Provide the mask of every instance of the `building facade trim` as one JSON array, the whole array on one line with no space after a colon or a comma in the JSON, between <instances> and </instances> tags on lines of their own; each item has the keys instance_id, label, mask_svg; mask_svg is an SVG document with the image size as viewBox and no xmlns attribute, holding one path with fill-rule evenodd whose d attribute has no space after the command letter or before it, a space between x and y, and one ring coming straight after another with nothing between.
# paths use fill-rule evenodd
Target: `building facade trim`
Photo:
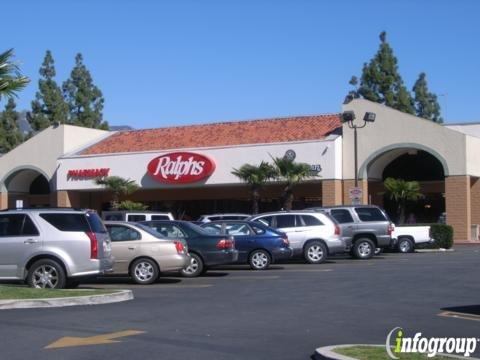
<instances>
[{"instance_id":1,"label":"building facade trim","mask_svg":"<svg viewBox=\"0 0 480 360\"><path fill-rule=\"evenodd\" d=\"M438 152L431 148L421 144L405 142L401 142L385 146L375 151L369 156L366 159L360 167L358 173L358 177L362 179L368 179L368 169L369 165L381 156L390 151L399 149L400 148L420 150L426 151L438 159L442 165L444 172L444 176L449 176L449 170L447 162Z\"/></svg>"}]
</instances>

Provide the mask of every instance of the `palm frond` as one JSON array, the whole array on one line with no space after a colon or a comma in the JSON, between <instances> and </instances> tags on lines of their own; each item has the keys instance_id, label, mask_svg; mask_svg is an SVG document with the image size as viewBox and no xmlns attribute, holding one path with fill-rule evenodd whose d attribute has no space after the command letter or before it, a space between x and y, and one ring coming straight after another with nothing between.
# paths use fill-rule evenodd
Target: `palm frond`
<instances>
[{"instance_id":1,"label":"palm frond","mask_svg":"<svg viewBox=\"0 0 480 360\"><path fill-rule=\"evenodd\" d=\"M19 68L17 64L11 61L14 55L13 49L10 49L0 54L0 98L3 96L8 97L12 97L17 96L17 92L18 92L27 86L30 81L28 77L22 75Z\"/></svg>"}]
</instances>

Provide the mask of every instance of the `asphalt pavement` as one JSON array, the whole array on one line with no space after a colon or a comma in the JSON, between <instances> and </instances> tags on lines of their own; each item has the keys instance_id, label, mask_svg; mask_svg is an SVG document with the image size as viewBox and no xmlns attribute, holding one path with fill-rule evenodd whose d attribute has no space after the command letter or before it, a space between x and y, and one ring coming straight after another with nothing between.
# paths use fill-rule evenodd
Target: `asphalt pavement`
<instances>
[{"instance_id":1,"label":"asphalt pavement","mask_svg":"<svg viewBox=\"0 0 480 360\"><path fill-rule=\"evenodd\" d=\"M213 270L201 278L187 279L169 275L152 286L136 286L123 277L103 278L82 287L124 288L134 290L135 300L116 304L47 309L9 310L0 311L0 334L1 342L0 359L10 360L101 359L124 360L214 359L309 359L316 347L335 344L356 343L384 344L388 332L396 326L403 327L407 335L419 332L428 337L480 337L480 316L470 315L463 317L439 316L446 308L472 306L473 312L480 308L480 246L458 246L455 252L401 254L384 254L368 261L353 260L345 257L335 258L321 265L310 265L299 263L274 265L270 271L251 271L245 266L229 266ZM74 345L66 347L45 348L63 337L91 338L81 346L74 346L76 339L67 339ZM111 334L113 341L105 339L104 334Z\"/></svg>"}]
</instances>

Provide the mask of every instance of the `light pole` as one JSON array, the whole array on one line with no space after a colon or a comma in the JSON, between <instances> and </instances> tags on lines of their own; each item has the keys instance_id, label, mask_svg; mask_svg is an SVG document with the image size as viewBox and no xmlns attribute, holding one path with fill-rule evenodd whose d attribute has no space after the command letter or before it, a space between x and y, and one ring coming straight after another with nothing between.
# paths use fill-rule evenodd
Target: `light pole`
<instances>
[{"instance_id":1,"label":"light pole","mask_svg":"<svg viewBox=\"0 0 480 360\"><path fill-rule=\"evenodd\" d=\"M348 127L354 130L354 162L355 188L358 188L358 160L357 137L357 130L365 127L368 122L375 122L376 114L372 112L365 112L363 119L363 125L359 126L355 124L354 125L355 115L354 111L344 111L341 115L342 122L348 124Z\"/></svg>"}]
</instances>

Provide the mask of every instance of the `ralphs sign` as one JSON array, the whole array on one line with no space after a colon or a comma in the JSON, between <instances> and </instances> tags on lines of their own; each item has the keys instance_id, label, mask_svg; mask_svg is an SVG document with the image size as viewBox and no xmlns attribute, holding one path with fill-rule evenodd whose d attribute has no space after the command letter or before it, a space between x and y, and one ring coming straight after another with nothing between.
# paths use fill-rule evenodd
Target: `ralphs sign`
<instances>
[{"instance_id":1,"label":"ralphs sign","mask_svg":"<svg viewBox=\"0 0 480 360\"><path fill-rule=\"evenodd\" d=\"M157 157L150 161L147 167L148 173L157 181L169 184L184 184L197 182L211 175L215 169L215 163L208 157L196 153L186 152L173 152Z\"/></svg>"}]
</instances>

